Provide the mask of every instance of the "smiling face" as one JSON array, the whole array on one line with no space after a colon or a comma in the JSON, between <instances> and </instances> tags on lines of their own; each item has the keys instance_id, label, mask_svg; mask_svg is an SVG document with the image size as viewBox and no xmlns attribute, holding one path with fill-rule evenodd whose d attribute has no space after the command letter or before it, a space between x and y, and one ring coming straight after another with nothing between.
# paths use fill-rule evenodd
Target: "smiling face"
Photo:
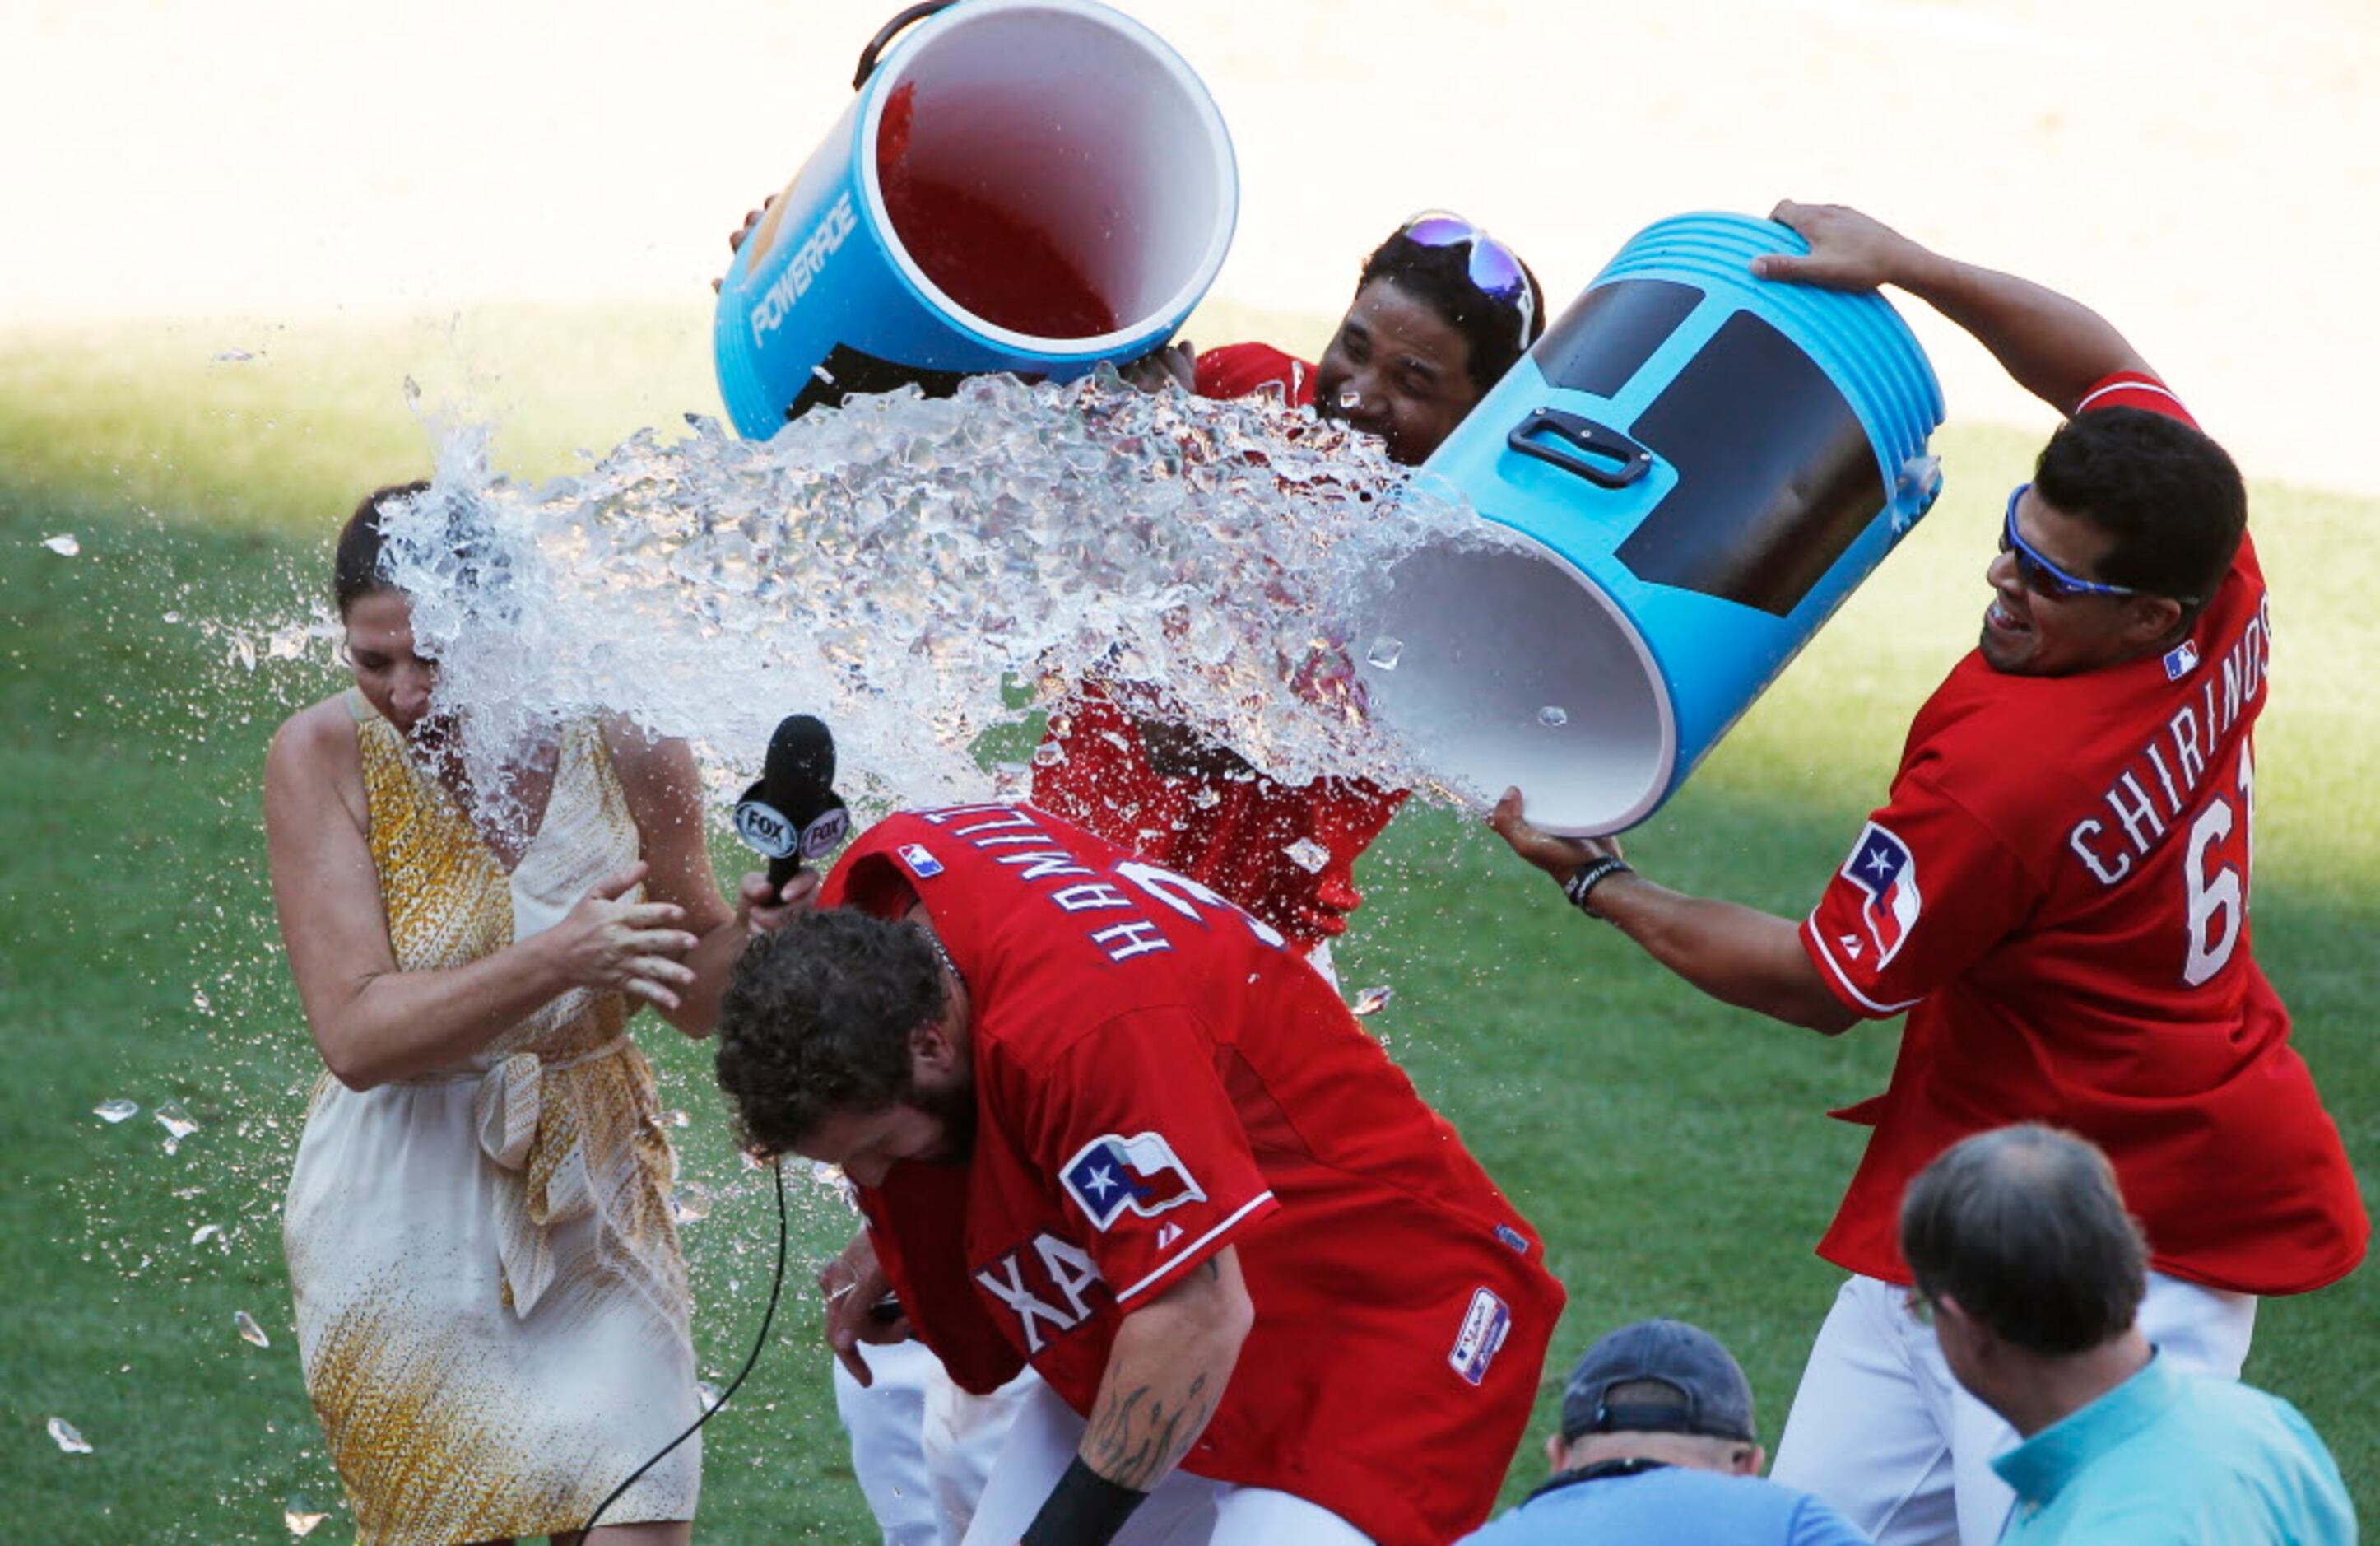
<instances>
[{"instance_id":1,"label":"smiling face","mask_svg":"<svg viewBox=\"0 0 2380 1546\"><path fill-rule=\"evenodd\" d=\"M1385 278L1363 286L1317 367L1316 411L1381 437L1391 458L1408 466L1424 461L1476 404L1480 395L1472 379L1470 347L1463 335L1427 303Z\"/></svg>"},{"instance_id":2,"label":"smiling face","mask_svg":"<svg viewBox=\"0 0 2380 1546\"><path fill-rule=\"evenodd\" d=\"M437 680L437 663L416 651L408 601L401 592L382 588L358 596L347 604L343 618L346 630L345 648L357 685L369 703L401 732L409 736L428 723L431 695Z\"/></svg>"},{"instance_id":3,"label":"smiling face","mask_svg":"<svg viewBox=\"0 0 2380 1546\"><path fill-rule=\"evenodd\" d=\"M2086 672L2131 659L2163 644L2181 619L2181 604L2167 597L2082 595L2051 597L2026 585L2015 552L1997 553L1985 574L1996 595L1984 616L1978 649L1992 669L2010 675L2053 676ZM2034 551L2077 578L2094 579L2116 540L2085 520L2058 510L2027 489L2014 507L2018 533Z\"/></svg>"}]
</instances>

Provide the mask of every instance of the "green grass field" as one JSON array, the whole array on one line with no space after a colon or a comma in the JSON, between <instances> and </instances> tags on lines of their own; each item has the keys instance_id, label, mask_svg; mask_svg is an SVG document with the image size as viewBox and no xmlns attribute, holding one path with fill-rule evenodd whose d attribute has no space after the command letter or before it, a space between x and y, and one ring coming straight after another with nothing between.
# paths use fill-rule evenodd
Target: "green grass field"
<instances>
[{"instance_id":1,"label":"green grass field","mask_svg":"<svg viewBox=\"0 0 2380 1546\"><path fill-rule=\"evenodd\" d=\"M278 956L263 869L258 789L264 741L282 715L337 685L322 659L243 667L221 626L300 616L322 588L334 526L365 487L426 469L428 441L405 410L402 378L502 418L498 461L538 476L687 406L712 407L699 311L498 312L422 323L180 324L0 336L0 705L14 731L0 746L0 895L14 927L0 963L0 1005L17 1070L0 1088L0 1372L17 1539L62 1542L279 1541L290 1498L333 1512L316 1540L348 1534L298 1373L276 1210L315 1060ZM1556 1363L1615 1323L1656 1312L1685 1316L1720 1334L1749 1369L1772 1443L1838 1273L1809 1253L1856 1155L1860 1135L1823 1113L1882 1087L1893 1028L1825 1041L1715 1006L1575 913L1465 818L1411 810L1365 862L1369 904L1338 957L1348 986L1393 985L1394 1003L1371 1023L1541 1228L1573 1299ZM2380 1138L2380 1073L2365 1019L2380 984L2370 940L2380 924L2380 732L2368 718L2374 504L2260 485L2255 516L2276 596L2279 659L2261 747L2256 940L2372 1195ZM1805 908L1886 783L1911 712L1973 636L1992 521L2032 446L2008 433L1956 431L1942 437L1952 493L1630 851L1662 881L1791 913ZM868 1526L833 1422L807 1279L848 1221L808 1183L797 1183L794 1300L751 1385L710 1427L700 1540L861 1541ZM773 1244L768 1194L727 1149L703 1051L654 1025L643 1030L686 1128L686 1178L713 1196L709 1218L688 1226L704 1373L732 1375L759 1321ZM2368 1272L2319 1294L2264 1306L2249 1377L2299 1403L2330 1441L2366 1515L2380 1513L2380 1300ZM1194 335L1315 342L1312 321L1202 317ZM202 1124L172 1155L152 1113L171 1101ZM52 1416L73 1422L95 1453L65 1455L42 1431ZM110 1126L91 1108L121 1097L144 1110ZM1508 1497L1536 1479L1534 1443L1514 1463ZM245 1309L272 1338L259 1349L233 1328Z\"/></svg>"}]
</instances>

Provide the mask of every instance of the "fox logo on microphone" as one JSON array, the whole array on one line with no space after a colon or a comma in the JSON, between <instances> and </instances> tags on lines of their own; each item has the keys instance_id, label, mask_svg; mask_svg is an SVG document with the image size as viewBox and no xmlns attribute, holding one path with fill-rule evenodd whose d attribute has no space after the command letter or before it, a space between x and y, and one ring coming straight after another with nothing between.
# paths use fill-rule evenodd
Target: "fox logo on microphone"
<instances>
[{"instance_id":1,"label":"fox logo on microphone","mask_svg":"<svg viewBox=\"0 0 2380 1546\"><path fill-rule=\"evenodd\" d=\"M1126 1210L1142 1216L1154 1216L1184 1204L1207 1200L1205 1193L1160 1133L1147 1132L1129 1138L1105 1134L1085 1146L1062 1172L1064 1187L1093 1224L1104 1233Z\"/></svg>"}]
</instances>

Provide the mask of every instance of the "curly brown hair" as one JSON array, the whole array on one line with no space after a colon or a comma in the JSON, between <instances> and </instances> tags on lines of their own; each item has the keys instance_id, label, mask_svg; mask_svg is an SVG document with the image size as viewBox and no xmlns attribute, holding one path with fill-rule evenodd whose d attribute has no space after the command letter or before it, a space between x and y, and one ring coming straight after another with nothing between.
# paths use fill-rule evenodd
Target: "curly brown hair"
<instances>
[{"instance_id":1,"label":"curly brown hair","mask_svg":"<svg viewBox=\"0 0 2380 1546\"><path fill-rule=\"evenodd\" d=\"M738 1140L751 1152L765 1157L787 1152L835 1112L876 1113L914 1098L910 1033L943 1016L948 1004L937 955L925 931L914 925L838 907L797 917L777 931L754 938L739 956L722 1000L715 1064L717 1081L731 1103Z\"/></svg>"}]
</instances>

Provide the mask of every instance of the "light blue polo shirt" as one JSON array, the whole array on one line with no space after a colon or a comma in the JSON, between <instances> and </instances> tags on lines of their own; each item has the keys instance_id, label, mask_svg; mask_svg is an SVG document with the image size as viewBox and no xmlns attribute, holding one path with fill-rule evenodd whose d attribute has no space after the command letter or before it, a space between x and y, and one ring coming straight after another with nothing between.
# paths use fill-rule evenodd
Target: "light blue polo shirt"
<instances>
[{"instance_id":1,"label":"light blue polo shirt","mask_svg":"<svg viewBox=\"0 0 2380 1546\"><path fill-rule=\"evenodd\" d=\"M1629 1546L1866 1546L1870 1540L1818 1499L1765 1479L1662 1466L1638 1473L1557 1482L1463 1540L1460 1546L1575 1546L1584 1542L1625 1542Z\"/></svg>"},{"instance_id":2,"label":"light blue polo shirt","mask_svg":"<svg viewBox=\"0 0 2380 1546\"><path fill-rule=\"evenodd\" d=\"M2000 1546L2034 1546L2068 1541L2101 1546L2198 1541L2246 1546L2265 1542L2296 1546L2350 1546L2357 1537L2354 1513L2336 1463L2310 1425L2290 1404L2235 1382L2179 1373L2155 1356L2139 1373L2084 1407L2042 1430L1991 1463L2018 1496Z\"/></svg>"}]
</instances>

